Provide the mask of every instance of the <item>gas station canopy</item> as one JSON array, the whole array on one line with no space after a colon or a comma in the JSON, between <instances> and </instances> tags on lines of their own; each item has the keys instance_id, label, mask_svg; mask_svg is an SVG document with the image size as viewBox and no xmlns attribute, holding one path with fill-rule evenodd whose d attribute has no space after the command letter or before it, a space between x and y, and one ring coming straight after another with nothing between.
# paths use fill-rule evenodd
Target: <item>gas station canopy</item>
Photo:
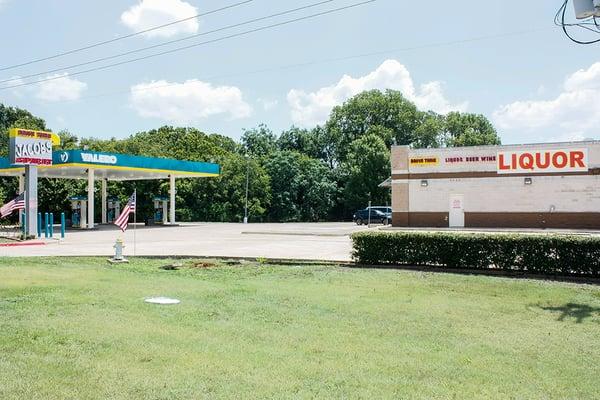
<instances>
[{"instance_id":1,"label":"gas station canopy","mask_svg":"<svg viewBox=\"0 0 600 400\"><path fill-rule=\"evenodd\" d=\"M220 175L220 168L218 164L203 162L184 161L172 159L137 156L132 155L81 150L66 150L52 152L52 165L39 165L38 170L39 177L77 179L89 179L89 170L94 170L94 179L116 181L161 179L193 177L215 177ZM12 166L8 158L0 158L0 176L22 176L24 172L24 167Z\"/></svg>"}]
</instances>

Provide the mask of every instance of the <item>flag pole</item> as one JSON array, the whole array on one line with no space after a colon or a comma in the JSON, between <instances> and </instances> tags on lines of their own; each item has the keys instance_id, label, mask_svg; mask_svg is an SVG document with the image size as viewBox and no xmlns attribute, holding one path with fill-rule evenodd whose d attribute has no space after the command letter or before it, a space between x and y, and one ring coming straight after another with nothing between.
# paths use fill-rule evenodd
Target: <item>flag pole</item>
<instances>
[{"instance_id":1,"label":"flag pole","mask_svg":"<svg viewBox=\"0 0 600 400\"><path fill-rule=\"evenodd\" d=\"M134 201L135 201L134 218L134 256L136 256L136 238L137 220L137 210L138 206L137 201L137 188L134 188Z\"/></svg>"},{"instance_id":2,"label":"flag pole","mask_svg":"<svg viewBox=\"0 0 600 400\"><path fill-rule=\"evenodd\" d=\"M25 205L24 214L23 212L24 217L22 222L21 219L21 213L19 209L17 209L18 215L18 220L21 221L21 226L23 233L24 238L22 239L27 240L27 223L29 216L30 211L30 207L26 190L23 190L23 198ZM36 217L36 224L37 222L37 215Z\"/></svg>"}]
</instances>

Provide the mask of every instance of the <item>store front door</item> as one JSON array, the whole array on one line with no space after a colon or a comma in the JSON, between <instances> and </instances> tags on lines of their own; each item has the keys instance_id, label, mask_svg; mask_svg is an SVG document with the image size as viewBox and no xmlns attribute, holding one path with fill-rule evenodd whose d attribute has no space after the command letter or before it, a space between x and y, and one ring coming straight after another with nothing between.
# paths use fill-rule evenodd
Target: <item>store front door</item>
<instances>
[{"instance_id":1,"label":"store front door","mask_svg":"<svg viewBox=\"0 0 600 400\"><path fill-rule=\"evenodd\" d=\"M451 195L449 201L449 227L464 227L464 195Z\"/></svg>"}]
</instances>

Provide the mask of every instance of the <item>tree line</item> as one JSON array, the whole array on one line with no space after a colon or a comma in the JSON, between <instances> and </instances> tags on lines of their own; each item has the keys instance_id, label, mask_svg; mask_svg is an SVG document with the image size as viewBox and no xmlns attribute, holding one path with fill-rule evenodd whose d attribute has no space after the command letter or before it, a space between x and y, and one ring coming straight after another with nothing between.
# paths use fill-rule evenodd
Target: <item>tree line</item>
<instances>
[{"instance_id":1,"label":"tree line","mask_svg":"<svg viewBox=\"0 0 600 400\"><path fill-rule=\"evenodd\" d=\"M248 182L248 212L250 221L319 221L348 219L356 209L363 208L369 203L386 206L390 201L390 190L378 185L390 176L390 147L395 144L421 148L500 144L500 139L490 121L482 115L467 113L451 112L446 115L421 111L398 91L389 90L383 91L373 90L361 93L334 108L325 124L309 129L292 127L277 135L265 124L244 131L239 141L218 133L205 133L195 128L166 126L134 134L124 139L105 139L78 137L67 131L57 132L61 137L60 149L81 149L198 161L216 162L221 165L222 173L218 178L196 179L181 178L177 180L177 221L207 221L240 222L244 217L246 178ZM41 211L60 212L70 210L69 196L86 194L87 180L41 179L39 183L39 205ZM138 192L138 207L142 217L151 215L153 195L168 195L168 181L137 181L133 182L109 182L109 194L125 200L135 187ZM8 155L8 129L15 127L43 130L50 130L44 120L25 110L0 104L0 155ZM17 181L13 178L0 178L0 197L4 202L17 192Z\"/></svg>"}]
</instances>

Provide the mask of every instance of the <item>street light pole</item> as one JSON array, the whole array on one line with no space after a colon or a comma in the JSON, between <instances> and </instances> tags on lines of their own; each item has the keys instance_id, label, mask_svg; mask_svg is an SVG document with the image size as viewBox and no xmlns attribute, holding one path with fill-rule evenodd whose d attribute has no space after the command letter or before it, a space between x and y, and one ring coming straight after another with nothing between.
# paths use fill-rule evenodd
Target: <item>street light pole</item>
<instances>
[{"instance_id":1,"label":"street light pole","mask_svg":"<svg viewBox=\"0 0 600 400\"><path fill-rule=\"evenodd\" d=\"M248 224L248 199L249 179L249 161L248 154L246 154L247 166L246 177L245 198L245 205L244 224Z\"/></svg>"}]
</instances>

